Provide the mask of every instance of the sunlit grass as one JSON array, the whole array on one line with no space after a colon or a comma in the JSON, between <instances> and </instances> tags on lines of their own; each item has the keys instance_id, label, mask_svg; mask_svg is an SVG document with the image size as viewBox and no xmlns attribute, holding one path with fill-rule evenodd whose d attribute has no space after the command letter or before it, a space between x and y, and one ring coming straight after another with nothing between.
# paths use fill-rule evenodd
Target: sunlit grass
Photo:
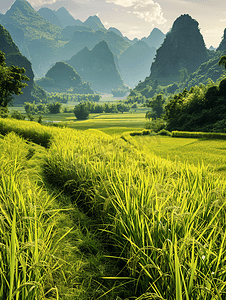
<instances>
[{"instance_id":1,"label":"sunlit grass","mask_svg":"<svg viewBox=\"0 0 226 300\"><path fill-rule=\"evenodd\" d=\"M153 153L162 158L171 160L177 162L186 162L197 166L203 163L211 170L218 173L225 177L226 165L226 157L225 153L226 149L226 141L222 140L197 139L189 138L175 138L160 136L156 136L155 138L148 136L137 136L132 137L142 145L145 145L148 150Z\"/></svg>"},{"instance_id":2,"label":"sunlit grass","mask_svg":"<svg viewBox=\"0 0 226 300\"><path fill-rule=\"evenodd\" d=\"M124 135L124 139L101 133L95 130L78 131L68 128L64 129L45 127L32 124L34 138L37 133L41 141L41 135L48 136L49 141L43 166L44 180L69 196L72 202L80 207L95 223L94 229L98 232L105 247L112 252L107 254L122 269L117 273L108 270L96 271L101 276L96 295L89 294L91 299L116 299L120 297L135 299L200 300L225 299L226 272L226 220L225 181L209 172L207 167L201 161L201 157L214 164L210 157L210 153L223 154L224 144L217 141L192 140L161 137L128 137ZM10 129L24 135L31 136L31 128L27 128L28 134L23 122L5 122L0 128L5 132ZM80 247L91 253L99 250L91 236L87 233L87 240L81 240ZM9 232L14 235L17 217L12 210L12 228ZM120 282L125 288L120 296L116 287L120 287ZM172 159L162 159L159 155L171 155ZM15 244L11 243L11 253L15 256ZM94 287L94 279L88 289ZM157 156L152 152L159 151ZM175 161L176 152L179 157ZM97 258L95 266L99 263ZM69 276L67 270L65 277ZM205 158L204 149L207 153ZM182 159L179 154L183 153ZM80 239L78 234L76 240Z\"/></svg>"},{"instance_id":3,"label":"sunlit grass","mask_svg":"<svg viewBox=\"0 0 226 300\"><path fill-rule=\"evenodd\" d=\"M31 183L27 173L24 168L29 155L29 147L16 135L11 133L6 137L1 145L0 167L1 171L0 184L0 245L1 250L0 255L0 299L38 299L57 294L57 289L54 284L52 274L55 269L59 267L57 260L53 258L57 246L52 244L54 240L56 223L55 215L59 212L50 209L54 200L48 193L39 187Z\"/></svg>"}]
</instances>

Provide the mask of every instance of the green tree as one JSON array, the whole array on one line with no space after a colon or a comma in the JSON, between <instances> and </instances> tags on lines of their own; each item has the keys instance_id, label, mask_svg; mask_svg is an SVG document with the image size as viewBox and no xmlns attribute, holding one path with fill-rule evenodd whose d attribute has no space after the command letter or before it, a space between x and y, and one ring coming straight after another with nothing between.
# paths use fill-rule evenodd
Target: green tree
<instances>
[{"instance_id":1,"label":"green tree","mask_svg":"<svg viewBox=\"0 0 226 300\"><path fill-rule=\"evenodd\" d=\"M81 103L75 106L74 111L75 117L79 120L84 120L88 119L89 115L89 109L85 102Z\"/></svg>"},{"instance_id":2,"label":"green tree","mask_svg":"<svg viewBox=\"0 0 226 300\"><path fill-rule=\"evenodd\" d=\"M147 119L150 121L151 118L155 118L156 117L154 112L150 111L147 111L145 117Z\"/></svg>"},{"instance_id":3,"label":"green tree","mask_svg":"<svg viewBox=\"0 0 226 300\"><path fill-rule=\"evenodd\" d=\"M159 118L164 111L163 105L165 101L162 94L160 94L150 100L147 105L147 107L151 107L157 118Z\"/></svg>"},{"instance_id":4,"label":"green tree","mask_svg":"<svg viewBox=\"0 0 226 300\"><path fill-rule=\"evenodd\" d=\"M186 68L182 68L179 70L180 76L180 81L183 82L188 78L188 72Z\"/></svg>"},{"instance_id":5,"label":"green tree","mask_svg":"<svg viewBox=\"0 0 226 300\"><path fill-rule=\"evenodd\" d=\"M8 67L5 62L5 55L1 50L0 53L0 107L3 108L7 108L9 104L11 104L13 100L13 95L19 95L24 93L20 90L28 85L25 83L21 81L27 81L30 79L25 75L25 69L23 68L16 67L12 65Z\"/></svg>"},{"instance_id":6,"label":"green tree","mask_svg":"<svg viewBox=\"0 0 226 300\"><path fill-rule=\"evenodd\" d=\"M62 104L58 102L54 103L52 103L48 104L48 106L49 112L53 114L60 113L60 111Z\"/></svg>"},{"instance_id":7,"label":"green tree","mask_svg":"<svg viewBox=\"0 0 226 300\"><path fill-rule=\"evenodd\" d=\"M21 115L23 114L19 111L17 110L13 112L11 116L13 118L19 120L24 120L25 119L25 115Z\"/></svg>"},{"instance_id":8,"label":"green tree","mask_svg":"<svg viewBox=\"0 0 226 300\"><path fill-rule=\"evenodd\" d=\"M220 67L222 64L225 68L226 70L226 55L225 55L221 57L218 63Z\"/></svg>"}]
</instances>

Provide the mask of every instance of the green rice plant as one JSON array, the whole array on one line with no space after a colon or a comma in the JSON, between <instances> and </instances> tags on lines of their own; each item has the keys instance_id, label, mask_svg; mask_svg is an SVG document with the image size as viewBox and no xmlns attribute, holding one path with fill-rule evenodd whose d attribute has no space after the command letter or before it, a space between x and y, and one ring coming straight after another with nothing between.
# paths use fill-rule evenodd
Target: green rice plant
<instances>
[{"instance_id":1,"label":"green rice plant","mask_svg":"<svg viewBox=\"0 0 226 300\"><path fill-rule=\"evenodd\" d=\"M226 272L225 268L226 252L226 219L225 183L208 172L207 168L202 164L195 167L186 163L175 163L162 159L123 140L89 132L81 132L68 129L55 129L50 137L51 142L45 161L44 168L45 178L51 183L69 194L75 202L79 204L85 212L94 218L106 242L117 261L121 261L122 269L117 278L112 276L102 276L106 279L122 280L122 284L127 280L130 291L130 296L139 299L196 300L225 299L225 292ZM12 209L10 219L12 224L18 223L19 218ZM17 238L10 248L12 255L17 247ZM14 234L13 225L9 232Z\"/></svg>"},{"instance_id":2,"label":"green rice plant","mask_svg":"<svg viewBox=\"0 0 226 300\"><path fill-rule=\"evenodd\" d=\"M55 241L56 229L56 217L59 211L52 209L54 198L41 188L32 184L25 169L25 162L24 157L27 151L28 146L12 133L6 137L1 146L0 167L0 262L0 299L42 299L50 297L58 300L57 289L54 284L53 274L55 269L60 268L60 263L58 258L53 256L62 237ZM10 141L12 142L10 149Z\"/></svg>"},{"instance_id":3,"label":"green rice plant","mask_svg":"<svg viewBox=\"0 0 226 300\"><path fill-rule=\"evenodd\" d=\"M130 276L137 278L136 293L149 292L153 295L167 299L210 299L214 296L222 300L224 296L225 276L223 264L225 257L225 216L224 185L207 176L206 172L201 167L196 171L187 166L182 165L176 176L176 180L171 178L170 173L161 178L162 174L155 173L153 178L140 175L140 184L135 183L132 178L135 174L131 174L127 185L120 179L113 182L115 195L114 206L116 212L112 211L111 231L115 237L115 241L122 249L121 255L130 271ZM217 277L213 276L218 268L218 263L223 267ZM159 192L159 185L164 177L164 184Z\"/></svg>"},{"instance_id":4,"label":"green rice plant","mask_svg":"<svg viewBox=\"0 0 226 300\"><path fill-rule=\"evenodd\" d=\"M204 166L194 167L184 164L174 164L141 152L123 141L98 137L94 135L88 135L77 132L73 135L68 132L64 138L56 136L51 146L46 164L46 173L51 182L66 188L74 195L74 200L106 225L105 232L118 255L127 267L130 277L136 279L134 290L135 295L147 294L168 299L174 299L178 297L175 293L176 287L181 285L182 297L201 299L209 299L210 295L222 295L225 277L223 268L219 277L213 278L209 284L210 274L214 273L221 261L225 259L223 250L225 221L224 185L209 174ZM210 293L207 288L210 283ZM178 271L176 265L180 266Z\"/></svg>"},{"instance_id":5,"label":"green rice plant","mask_svg":"<svg viewBox=\"0 0 226 300\"><path fill-rule=\"evenodd\" d=\"M6 135L10 132L14 132L20 136L24 138L37 144L39 144L45 147L48 147L51 138L53 133L52 132L51 128L46 128L35 122L26 121L22 121L11 119L0 119L0 132L2 135Z\"/></svg>"},{"instance_id":6,"label":"green rice plant","mask_svg":"<svg viewBox=\"0 0 226 300\"><path fill-rule=\"evenodd\" d=\"M83 208L104 223L106 227L104 231L128 269L129 276L136 279L134 290L135 295L150 293L155 296L170 299L175 299L175 287L180 283L188 295L194 293L193 283L194 273L193 268L190 276L185 276L184 269L189 270L187 260L197 267L206 250L204 246L209 242L213 244L221 238L216 232L218 227L217 220L224 218L224 202L220 205L224 195L221 193L224 189L219 182L215 182L204 167L195 168L184 164L176 165L141 152L123 141L106 138L78 132L74 134L67 130L67 135L63 138L64 132L59 136L54 137L46 163L45 170L48 179L53 183L66 188ZM214 266L202 271L203 265L199 264L200 277L198 283L201 287ZM193 257L190 257L191 241L195 244ZM174 267L180 260L180 272ZM203 294L197 293L197 299L204 299ZM216 210L216 203L221 206ZM175 246L177 236L179 240ZM219 189L219 194L214 192Z\"/></svg>"}]
</instances>

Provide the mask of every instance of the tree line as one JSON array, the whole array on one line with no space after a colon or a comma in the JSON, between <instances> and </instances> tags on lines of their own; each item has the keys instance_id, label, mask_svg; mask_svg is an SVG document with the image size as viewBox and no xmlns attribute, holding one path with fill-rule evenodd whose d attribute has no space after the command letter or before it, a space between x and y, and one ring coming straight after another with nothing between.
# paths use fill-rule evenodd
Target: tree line
<instances>
[{"instance_id":1,"label":"tree line","mask_svg":"<svg viewBox=\"0 0 226 300\"><path fill-rule=\"evenodd\" d=\"M83 120L88 119L90 113L119 113L127 112L130 110L130 106L122 102L116 103L107 103L99 104L94 102L88 101L84 101L86 102L81 102L80 104L76 105L73 111L75 115L78 120Z\"/></svg>"}]
</instances>

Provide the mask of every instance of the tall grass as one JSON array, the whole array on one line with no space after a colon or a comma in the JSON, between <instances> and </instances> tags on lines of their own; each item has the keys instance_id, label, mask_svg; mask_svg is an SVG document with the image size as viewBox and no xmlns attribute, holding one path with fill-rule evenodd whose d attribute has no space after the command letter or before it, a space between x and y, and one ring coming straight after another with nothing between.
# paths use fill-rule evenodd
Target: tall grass
<instances>
[{"instance_id":1,"label":"tall grass","mask_svg":"<svg viewBox=\"0 0 226 300\"><path fill-rule=\"evenodd\" d=\"M117 277L109 276L103 276L105 280L122 280L123 285L127 279L130 296L135 299L200 300L225 299L226 271L225 267L226 253L226 220L225 183L216 178L202 165L196 167L183 163L175 163L164 160L145 152L121 139L112 138L89 132L80 132L67 129L62 130L56 129L50 138L50 145L44 166L45 178L51 183L69 194L75 202L81 206L83 210L95 219L98 227L102 231L106 244L112 252L112 260L121 261L122 270ZM12 257L18 257L18 238L12 239L16 231L15 224L19 223L20 217L12 205L11 215L10 246ZM8 282L18 282L8 270L9 278L4 281L6 286ZM38 243L33 248L40 254L42 249ZM39 222L33 222L33 228L37 227ZM112 290L105 291L104 297L109 294ZM38 270L38 276L42 276L42 272ZM40 214L38 208L34 214ZM13 271L16 268L11 261Z\"/></svg>"},{"instance_id":2,"label":"tall grass","mask_svg":"<svg viewBox=\"0 0 226 300\"><path fill-rule=\"evenodd\" d=\"M135 280L133 295L142 299L207 299L223 299L225 287L225 269L224 265L225 257L225 184L217 180L209 174L204 166L194 167L184 164L177 165L142 152L121 140L101 138L94 135L77 132L75 136L67 130L63 139L64 132L54 137L45 168L46 175L51 182L65 188L84 209L98 219L106 235L107 241L113 245L114 253L125 265L131 280Z\"/></svg>"},{"instance_id":3,"label":"tall grass","mask_svg":"<svg viewBox=\"0 0 226 300\"><path fill-rule=\"evenodd\" d=\"M9 134L2 142L1 146L0 167L0 262L0 299L5 299L9 300L14 299L43 299L51 297L58 300L57 291L52 274L60 265L59 260L54 255L57 248L54 239L56 227L56 216L58 211L52 209L54 198L42 189L31 182L25 169L25 154L28 154L28 146L18 137L14 134Z\"/></svg>"},{"instance_id":4,"label":"tall grass","mask_svg":"<svg viewBox=\"0 0 226 300\"><path fill-rule=\"evenodd\" d=\"M45 147L48 147L51 138L53 134L53 131L51 127L44 127L36 122L20 121L13 119L2 119L1 117L0 122L0 132L3 136L11 132L14 132L20 136L28 140Z\"/></svg>"}]
</instances>

